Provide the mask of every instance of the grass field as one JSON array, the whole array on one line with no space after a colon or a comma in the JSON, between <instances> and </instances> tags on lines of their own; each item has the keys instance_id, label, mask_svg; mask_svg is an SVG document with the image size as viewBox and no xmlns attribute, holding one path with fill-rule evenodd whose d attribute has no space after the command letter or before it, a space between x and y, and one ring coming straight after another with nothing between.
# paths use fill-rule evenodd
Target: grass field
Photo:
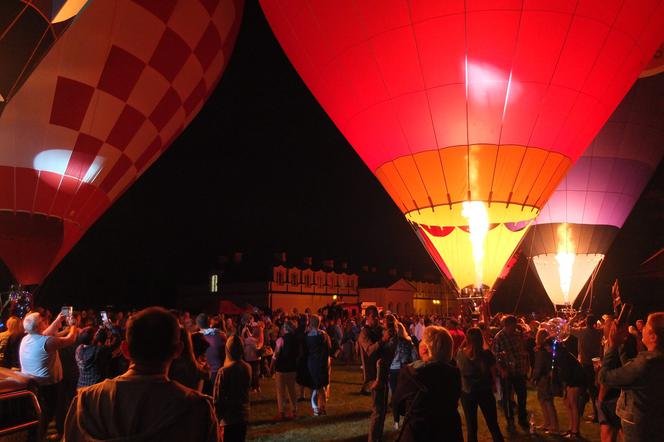
<instances>
[{"instance_id":1,"label":"grass field","mask_svg":"<svg viewBox=\"0 0 664 442\"><path fill-rule=\"evenodd\" d=\"M277 411L274 381L269 379L261 379L262 393L252 395L251 420L248 437L250 441L359 441L366 440L367 436L370 408L370 398L359 394L361 379L360 367L355 365L333 367L331 396L328 403L326 416L313 417L308 401L298 403L298 418L292 421L276 422L273 419ZM520 429L510 434L505 431L505 422L499 412L499 422L507 441L558 441L567 440L561 437L537 434L533 436ZM599 441L599 425L583 422L581 432L586 441ZM540 409L536 399L536 393L529 389L528 404L528 411L534 413L538 425L542 421ZM561 401L557 400L556 405L562 430L566 430L568 424L567 413ZM392 428L392 413L388 413L385 428L386 440L393 441L397 434ZM477 438L481 441L492 441L482 417L479 417L479 433Z\"/></svg>"}]
</instances>

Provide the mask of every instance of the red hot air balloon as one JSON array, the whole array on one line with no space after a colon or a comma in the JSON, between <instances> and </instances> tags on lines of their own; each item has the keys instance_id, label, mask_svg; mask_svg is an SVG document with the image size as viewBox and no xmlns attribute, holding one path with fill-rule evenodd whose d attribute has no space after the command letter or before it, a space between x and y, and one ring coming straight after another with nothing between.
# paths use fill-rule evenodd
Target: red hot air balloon
<instances>
[{"instance_id":1,"label":"red hot air balloon","mask_svg":"<svg viewBox=\"0 0 664 442\"><path fill-rule=\"evenodd\" d=\"M664 37L664 1L627 2L615 0L463 0L446 1L426 0L261 0L261 5L279 42L308 87L408 219L434 260L458 287L491 287L528 227L566 172L591 141L646 64Z\"/></svg>"},{"instance_id":2,"label":"red hot air balloon","mask_svg":"<svg viewBox=\"0 0 664 442\"><path fill-rule=\"evenodd\" d=\"M0 119L0 257L21 285L38 284L81 237L87 229L146 169L171 143L195 116L218 81L231 54L242 14L243 0L102 0L91 2L55 44L5 107Z\"/></svg>"}]
</instances>

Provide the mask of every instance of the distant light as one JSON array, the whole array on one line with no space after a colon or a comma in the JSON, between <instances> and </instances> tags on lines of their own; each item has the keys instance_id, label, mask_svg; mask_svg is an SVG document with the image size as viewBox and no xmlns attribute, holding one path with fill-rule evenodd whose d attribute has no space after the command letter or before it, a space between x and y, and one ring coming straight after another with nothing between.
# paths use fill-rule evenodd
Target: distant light
<instances>
[{"instance_id":1,"label":"distant light","mask_svg":"<svg viewBox=\"0 0 664 442\"><path fill-rule=\"evenodd\" d=\"M337 295L333 295L332 299L335 300L337 300Z\"/></svg>"},{"instance_id":2,"label":"distant light","mask_svg":"<svg viewBox=\"0 0 664 442\"><path fill-rule=\"evenodd\" d=\"M212 274L210 280L210 292L213 293L218 293L218 275L216 274Z\"/></svg>"}]
</instances>

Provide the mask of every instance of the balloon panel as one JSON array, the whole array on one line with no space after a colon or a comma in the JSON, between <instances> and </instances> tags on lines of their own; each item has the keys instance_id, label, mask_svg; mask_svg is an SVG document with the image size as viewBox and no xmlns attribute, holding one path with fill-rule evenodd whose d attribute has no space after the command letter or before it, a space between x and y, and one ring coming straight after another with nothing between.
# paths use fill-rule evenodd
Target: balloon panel
<instances>
[{"instance_id":1,"label":"balloon panel","mask_svg":"<svg viewBox=\"0 0 664 442\"><path fill-rule=\"evenodd\" d=\"M0 195L0 211L20 218L22 213L36 215L61 223L52 241L60 244L48 267L34 260L28 277L12 268L11 263L24 262L22 248L36 234L34 229L26 229L0 250L0 255L23 285L39 283L113 201L119 197L173 141L196 115L219 79L231 53L241 18L242 0L177 0L165 2L161 0L114 0L91 2L49 52L5 108L0 120L0 181L3 185ZM0 232L19 222L15 220L0 222Z\"/></svg>"},{"instance_id":2,"label":"balloon panel","mask_svg":"<svg viewBox=\"0 0 664 442\"><path fill-rule=\"evenodd\" d=\"M408 218L424 209L440 213L433 225L440 227L456 225L449 216L460 211L440 209L464 201L480 201L486 204L490 224L498 223L494 202L538 212L565 173L592 140L664 38L664 3L650 1L624 8L621 1L587 0L579 2L518 1L502 3L473 1L438 2L289 0L261 0L263 10L279 42L312 93ZM443 271L457 271L440 263L448 252L417 232ZM512 224L530 219L515 210Z\"/></svg>"}]
</instances>

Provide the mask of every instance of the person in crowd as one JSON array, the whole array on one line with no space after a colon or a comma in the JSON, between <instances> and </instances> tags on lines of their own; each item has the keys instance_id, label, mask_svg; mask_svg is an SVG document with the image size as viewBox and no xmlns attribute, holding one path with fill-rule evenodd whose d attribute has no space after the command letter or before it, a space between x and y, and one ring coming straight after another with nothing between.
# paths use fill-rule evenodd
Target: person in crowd
<instances>
[{"instance_id":1,"label":"person in crowd","mask_svg":"<svg viewBox=\"0 0 664 442\"><path fill-rule=\"evenodd\" d=\"M447 328L453 338L454 344L453 354L455 355L461 347L464 342L466 337L464 331L461 327L459 323L456 319L447 319Z\"/></svg>"},{"instance_id":2,"label":"person in crowd","mask_svg":"<svg viewBox=\"0 0 664 442\"><path fill-rule=\"evenodd\" d=\"M276 372L275 377L278 411L278 415L276 420L293 419L297 416L297 400L295 382L299 347L291 321L285 321L282 326L281 336L276 340L274 353L272 359L272 370ZM287 410L287 404L291 405Z\"/></svg>"},{"instance_id":3,"label":"person in crowd","mask_svg":"<svg viewBox=\"0 0 664 442\"><path fill-rule=\"evenodd\" d=\"M319 330L320 318L316 315L309 316L309 324L305 340L305 354L308 372L308 378L309 384L305 385L312 390L311 400L311 404L314 416L326 415L326 399L325 388L329 382L329 374L328 367L331 345L329 336L324 331Z\"/></svg>"},{"instance_id":4,"label":"person in crowd","mask_svg":"<svg viewBox=\"0 0 664 442\"><path fill-rule=\"evenodd\" d=\"M301 315L297 316L297 325L294 333L298 347L298 358L296 364L296 382L298 385L299 394L298 395L298 401L306 401L307 399L305 395L305 386L310 383L305 352L305 340L308 324L308 317L302 313Z\"/></svg>"},{"instance_id":5,"label":"person in crowd","mask_svg":"<svg viewBox=\"0 0 664 442\"><path fill-rule=\"evenodd\" d=\"M577 359L562 342L557 344L556 364L559 369L560 378L565 388L564 402L569 414L569 430L565 433L565 437L572 438L580 438L580 420L582 413L582 408L580 405L582 392L586 389L587 385L586 376L581 365Z\"/></svg>"},{"instance_id":6,"label":"person in crowd","mask_svg":"<svg viewBox=\"0 0 664 442\"><path fill-rule=\"evenodd\" d=\"M79 340L79 344L75 352L75 358L79 373L77 385L77 388L86 387L100 382L108 377L110 360L113 352L120 344L121 340L119 336L112 334L110 340L108 337L108 328L101 328L95 332L95 328L87 327L80 332Z\"/></svg>"},{"instance_id":7,"label":"person in crowd","mask_svg":"<svg viewBox=\"0 0 664 442\"><path fill-rule=\"evenodd\" d=\"M42 411L40 421L40 434L45 435L47 427L55 415L58 401L58 394L61 382L63 378L62 365L59 357L58 350L75 344L78 333L73 317L66 318L61 312L49 326L39 312L34 312L26 315L23 321L23 328L27 334L21 342L19 352L21 372L35 380L39 386L38 393L39 403ZM65 336L55 336L65 319L68 319L69 330Z\"/></svg>"},{"instance_id":8,"label":"person in crowd","mask_svg":"<svg viewBox=\"0 0 664 442\"><path fill-rule=\"evenodd\" d=\"M224 442L243 442L246 438L250 409L250 393L252 374L252 368L247 362L243 361L244 349L244 344L241 337L237 335L231 335L227 341L225 349L226 353L224 366L218 372L215 383L213 398L216 414L222 430Z\"/></svg>"},{"instance_id":9,"label":"person in crowd","mask_svg":"<svg viewBox=\"0 0 664 442\"><path fill-rule=\"evenodd\" d=\"M402 322L396 321L396 340L394 352L394 356L389 367L389 387L393 400L398 383L398 376L401 368L411 363L417 359L417 351L414 346L411 338ZM395 430L399 430L400 416L399 412L392 399L393 423Z\"/></svg>"},{"instance_id":10,"label":"person in crowd","mask_svg":"<svg viewBox=\"0 0 664 442\"><path fill-rule=\"evenodd\" d=\"M210 327L210 322L207 314L201 313L196 318L196 323L203 338L209 345L205 352L205 358L206 362L210 368L210 377L204 385L203 392L207 394L211 394L214 381L215 381L217 372L223 364L225 355L225 346L226 336L221 334L218 329Z\"/></svg>"},{"instance_id":11,"label":"person in crowd","mask_svg":"<svg viewBox=\"0 0 664 442\"><path fill-rule=\"evenodd\" d=\"M21 339L22 341L24 334L22 321L17 316L10 316L7 320L6 324L7 330L1 333L0 334L0 367L9 368L20 368L19 351Z\"/></svg>"},{"instance_id":12,"label":"person in crowd","mask_svg":"<svg viewBox=\"0 0 664 442\"><path fill-rule=\"evenodd\" d=\"M536 387L538 400L541 408L544 421L544 425L538 428L543 430L548 434L559 434L559 425L554 400L556 393L562 394L562 389L558 392L554 391L555 384L552 375L552 349L553 343L545 329L539 329L536 334L535 361L531 378Z\"/></svg>"},{"instance_id":13,"label":"person in crowd","mask_svg":"<svg viewBox=\"0 0 664 442\"><path fill-rule=\"evenodd\" d=\"M244 338L244 360L252 367L252 381L251 390L255 393L260 393L261 357L261 350L264 345L264 327L263 322L259 322L252 328L246 328L243 338Z\"/></svg>"},{"instance_id":14,"label":"person in crowd","mask_svg":"<svg viewBox=\"0 0 664 442\"><path fill-rule=\"evenodd\" d=\"M190 332L182 325L179 327L180 339L183 345L183 349L179 356L173 360L169 369L169 379L176 381L185 386L199 392L202 392L204 384L210 377L210 371L207 364L199 362L195 356Z\"/></svg>"},{"instance_id":15,"label":"person in crowd","mask_svg":"<svg viewBox=\"0 0 664 442\"><path fill-rule=\"evenodd\" d=\"M603 334L601 330L596 327L597 320L594 315L588 315L585 320L585 327L579 328L572 328L571 332L578 340L578 358L586 378L587 391L592 404L592 412L591 421L597 422L597 410L596 403L598 394L598 390L596 386L595 373L593 363L593 359L601 356Z\"/></svg>"},{"instance_id":16,"label":"person in crowd","mask_svg":"<svg viewBox=\"0 0 664 442\"><path fill-rule=\"evenodd\" d=\"M523 336L517 326L517 320L512 314L503 318L503 329L496 334L493 344L493 352L497 358L503 395L502 404L504 414L510 431L514 429L514 404L511 398L511 392L516 393L518 404L518 423L524 428L529 428L528 415L526 406L527 396L527 390L526 381L530 367L528 355Z\"/></svg>"},{"instance_id":17,"label":"person in crowd","mask_svg":"<svg viewBox=\"0 0 664 442\"><path fill-rule=\"evenodd\" d=\"M401 414L405 416L398 440L402 442L444 440L450 442L463 442L461 420L457 410L461 391L461 378L459 370L452 364L453 338L445 328L438 326L427 326L424 331L419 346L420 360L404 367L400 372L394 401Z\"/></svg>"},{"instance_id":18,"label":"person in crowd","mask_svg":"<svg viewBox=\"0 0 664 442\"><path fill-rule=\"evenodd\" d=\"M365 383L372 383L376 381L377 377L377 365L382 355L383 346L390 338L388 333L384 333L384 330L379 321L378 309L373 305L366 308L365 313L365 324L360 333L358 340L361 350L361 357ZM369 438L369 442L382 441L384 423L386 415L388 402L387 392L385 388L375 388L371 391L372 401L372 409L370 421Z\"/></svg>"},{"instance_id":19,"label":"person in crowd","mask_svg":"<svg viewBox=\"0 0 664 442\"><path fill-rule=\"evenodd\" d=\"M483 348L484 342L482 333L479 328L473 327L468 329L464 344L458 351L456 357L457 366L461 372L462 387L461 402L466 420L467 442L477 442L477 409L479 405L494 442L500 442L504 440L498 424L496 402L493 393L496 383L496 360L491 351Z\"/></svg>"},{"instance_id":20,"label":"person in crowd","mask_svg":"<svg viewBox=\"0 0 664 442\"><path fill-rule=\"evenodd\" d=\"M598 374L598 379L603 386L622 389L617 404L616 413L620 418L625 442L648 441L661 440L664 430L664 312L650 314L643 329L643 343L647 350L639 353L634 359L620 366L619 346L627 340L628 333L624 327L619 327L614 323L610 331L601 367Z\"/></svg>"},{"instance_id":21,"label":"person in crowd","mask_svg":"<svg viewBox=\"0 0 664 442\"><path fill-rule=\"evenodd\" d=\"M122 375L80 390L70 406L65 425L65 441L70 442L100 440L140 440L179 441L183 440L218 441L217 422L210 402L206 397L169 379L167 375L171 363L183 349L177 319L165 309L158 307L149 307L135 314L127 321L126 338L121 344L122 352L131 362L128 371Z\"/></svg>"}]
</instances>

